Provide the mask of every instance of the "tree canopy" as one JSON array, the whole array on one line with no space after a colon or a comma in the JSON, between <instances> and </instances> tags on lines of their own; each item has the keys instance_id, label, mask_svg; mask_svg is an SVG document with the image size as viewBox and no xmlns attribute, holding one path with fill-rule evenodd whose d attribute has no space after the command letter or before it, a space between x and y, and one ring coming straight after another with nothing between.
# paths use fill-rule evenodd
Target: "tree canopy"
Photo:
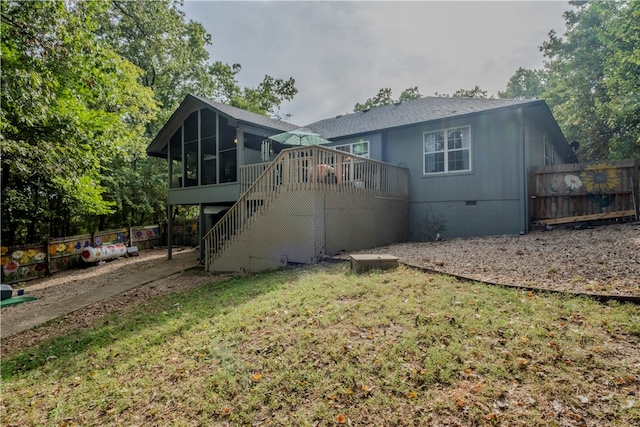
<instances>
[{"instance_id":1,"label":"tree canopy","mask_svg":"<svg viewBox=\"0 0 640 427\"><path fill-rule=\"evenodd\" d=\"M640 3L635 1L622 2L572 2L573 9L564 13L566 30L562 36L552 30L540 49L546 59L544 68L540 70L528 70L520 67L510 79L504 92L497 93L501 98L526 98L545 99L568 140L581 141L579 155L583 161L596 161L634 157L640 157Z\"/></svg>"},{"instance_id":2,"label":"tree canopy","mask_svg":"<svg viewBox=\"0 0 640 427\"><path fill-rule=\"evenodd\" d=\"M356 103L354 107L354 112L363 111L372 108L410 100L414 99L418 99L422 97L417 86L404 89L397 100L393 98L391 88L381 88L378 93L378 94L371 98L369 98L363 103ZM489 98L488 92L476 85L473 89L457 89L452 95L448 94L442 94L435 92L434 96L444 97L465 98Z\"/></svg>"},{"instance_id":3,"label":"tree canopy","mask_svg":"<svg viewBox=\"0 0 640 427\"><path fill-rule=\"evenodd\" d=\"M212 39L201 24L186 20L176 1L133 2L117 0L107 2L85 1L56 1L38 2L1 0L1 75L2 82L0 128L2 167L2 242L3 246L111 228L117 228L147 221L159 222L166 218L167 161L147 157L145 150L151 140L188 92L268 115L278 116L281 102L292 99L297 92L294 79L281 79L268 76L255 88L241 88L235 79L241 65L211 62L207 48Z\"/></svg>"},{"instance_id":4,"label":"tree canopy","mask_svg":"<svg viewBox=\"0 0 640 427\"><path fill-rule=\"evenodd\" d=\"M111 213L115 205L105 197L102 176L109 159L140 139L145 123L152 119L158 108L152 91L139 83L140 70L105 45L97 41L92 31L98 27L94 17L105 5L98 2L84 2L68 5L62 2L6 2L2 2L2 69L1 125L2 143L2 216L3 242L13 242L22 237L29 241L45 235L69 235L72 218L87 215L99 215Z\"/></svg>"},{"instance_id":5,"label":"tree canopy","mask_svg":"<svg viewBox=\"0 0 640 427\"><path fill-rule=\"evenodd\" d=\"M576 2L573 9L565 13L566 31L562 37L551 31L548 39L540 48L547 60L545 71L548 77L543 93L562 129L569 139L581 141L581 157L585 160L599 160L632 157L640 157L640 2L634 1L614 2Z\"/></svg>"},{"instance_id":6,"label":"tree canopy","mask_svg":"<svg viewBox=\"0 0 640 427\"><path fill-rule=\"evenodd\" d=\"M375 107L393 104L393 103L406 101L422 97L417 86L408 88L401 92L400 96L397 100L393 100L391 88L381 88L378 93L372 98L368 98L363 104L356 103L354 107L354 112L363 111Z\"/></svg>"},{"instance_id":7,"label":"tree canopy","mask_svg":"<svg viewBox=\"0 0 640 427\"><path fill-rule=\"evenodd\" d=\"M544 90L547 78L547 73L543 70L530 70L520 67L512 77L511 75L505 91L498 91L498 98L519 99L540 99L543 95L543 90Z\"/></svg>"}]
</instances>

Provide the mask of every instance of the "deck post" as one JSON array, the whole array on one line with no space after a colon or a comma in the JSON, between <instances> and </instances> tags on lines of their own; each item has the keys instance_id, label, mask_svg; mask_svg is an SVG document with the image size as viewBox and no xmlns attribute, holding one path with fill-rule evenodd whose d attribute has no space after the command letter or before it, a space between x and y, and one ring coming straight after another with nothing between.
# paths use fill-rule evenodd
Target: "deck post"
<instances>
[{"instance_id":1,"label":"deck post","mask_svg":"<svg viewBox=\"0 0 640 427\"><path fill-rule=\"evenodd\" d=\"M172 209L172 205L168 204L167 207L167 244L168 248L167 259L170 260L172 259L172 242L173 232Z\"/></svg>"}]
</instances>

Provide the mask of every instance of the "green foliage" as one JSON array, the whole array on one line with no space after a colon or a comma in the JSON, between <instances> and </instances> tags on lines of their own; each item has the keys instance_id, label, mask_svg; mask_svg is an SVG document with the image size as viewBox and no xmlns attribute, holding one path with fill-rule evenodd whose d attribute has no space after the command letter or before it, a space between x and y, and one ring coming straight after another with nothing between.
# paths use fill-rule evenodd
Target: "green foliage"
<instances>
[{"instance_id":1,"label":"green foliage","mask_svg":"<svg viewBox=\"0 0 640 427\"><path fill-rule=\"evenodd\" d=\"M155 97L163 108L163 112L147 130L147 136L153 137L187 94L195 94L207 97L213 96L216 85L208 63L209 55L206 47L211 44L211 37L201 24L192 21L186 22L184 13L178 9L178 3L172 0L162 0L143 2L111 0L111 7L105 8L99 16L99 26L95 32L120 55L143 70L140 81L143 85L152 89Z\"/></svg>"},{"instance_id":2,"label":"green foliage","mask_svg":"<svg viewBox=\"0 0 640 427\"><path fill-rule=\"evenodd\" d=\"M459 89L455 91L452 95L446 94L440 94L436 91L435 95L441 97L464 98L482 98L484 99L489 98L493 98L493 95L488 97L488 93L486 90L482 90L477 84L474 88L470 89Z\"/></svg>"},{"instance_id":3,"label":"green foliage","mask_svg":"<svg viewBox=\"0 0 640 427\"><path fill-rule=\"evenodd\" d=\"M406 89L402 91L398 99L398 101L402 102L415 99L418 99L422 97L418 89L418 86L414 86L416 87L411 87Z\"/></svg>"},{"instance_id":4,"label":"green foliage","mask_svg":"<svg viewBox=\"0 0 640 427\"><path fill-rule=\"evenodd\" d=\"M105 198L101 177L111 156L124 148L143 131L145 123L153 117L156 107L151 91L138 84L139 69L123 59L91 33L98 26L94 18L106 6L102 3L28 2L3 1L2 6L2 107L1 111L2 155L2 216L3 244L8 245L21 241L35 241L50 235L68 235L74 232L73 219L89 214L101 215L111 213L114 204Z\"/></svg>"},{"instance_id":5,"label":"green foliage","mask_svg":"<svg viewBox=\"0 0 640 427\"><path fill-rule=\"evenodd\" d=\"M547 59L546 71L549 77L544 95L560 125L569 140L581 141L580 155L584 161L596 161L640 156L640 2L634 1L619 2L596 2L574 3L575 9L565 13L566 31L562 38L552 31L541 49Z\"/></svg>"},{"instance_id":6,"label":"green foliage","mask_svg":"<svg viewBox=\"0 0 640 427\"><path fill-rule=\"evenodd\" d=\"M295 87L295 80L291 78L284 80L265 75L263 81L255 88L245 87L241 89L235 77L241 70L241 64L231 65L216 61L211 68L211 73L216 77L217 89L212 99L246 110L280 119L289 118L291 115L281 116L279 112L281 103L286 100L292 100L298 91Z\"/></svg>"},{"instance_id":7,"label":"green foliage","mask_svg":"<svg viewBox=\"0 0 640 427\"><path fill-rule=\"evenodd\" d=\"M354 112L362 111L379 106L388 105L398 102L402 102L414 99L418 99L423 96L420 94L417 86L406 89L402 91L398 100L394 100L392 96L392 92L391 88L381 88L376 96L369 98L362 104L356 103L354 107Z\"/></svg>"},{"instance_id":8,"label":"green foliage","mask_svg":"<svg viewBox=\"0 0 640 427\"><path fill-rule=\"evenodd\" d=\"M540 99L546 84L546 72L543 70L530 70L520 67L512 77L510 78L505 91L498 91L498 98L517 99Z\"/></svg>"}]
</instances>

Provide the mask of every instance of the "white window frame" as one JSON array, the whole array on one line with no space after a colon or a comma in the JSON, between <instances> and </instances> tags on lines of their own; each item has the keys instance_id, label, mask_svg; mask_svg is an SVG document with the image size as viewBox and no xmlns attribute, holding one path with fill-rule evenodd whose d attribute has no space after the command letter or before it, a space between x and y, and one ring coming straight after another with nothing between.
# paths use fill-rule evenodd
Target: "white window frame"
<instances>
[{"instance_id":1,"label":"white window frame","mask_svg":"<svg viewBox=\"0 0 640 427\"><path fill-rule=\"evenodd\" d=\"M353 155L357 155L361 157L370 158L370 141L357 141L357 142L346 144L334 146L333 148L340 151ZM353 146L361 144L365 144L366 142L367 146L367 154L365 155L361 155L353 153ZM347 148L348 146L348 150L343 150L343 148Z\"/></svg>"},{"instance_id":2,"label":"white window frame","mask_svg":"<svg viewBox=\"0 0 640 427\"><path fill-rule=\"evenodd\" d=\"M370 141L365 141L363 140L352 143L339 145L331 148L333 148L347 155L347 156L343 161L342 169L343 171L344 177L348 182L352 182L358 179L357 174L354 166L356 163L352 156L357 156L365 158L370 158ZM354 154L353 149L354 145L365 144L367 145L367 151L366 155ZM358 163L362 162L361 160L356 162Z\"/></svg>"},{"instance_id":3,"label":"white window frame","mask_svg":"<svg viewBox=\"0 0 640 427\"><path fill-rule=\"evenodd\" d=\"M427 176L431 175L440 174L467 173L472 171L472 148L471 125L439 129L432 131L427 131L423 133L423 175ZM460 152L463 151L468 151L468 169L461 169L449 170L449 154L452 152ZM448 136L450 131L464 130L466 128L468 142L467 147L463 146L460 148L449 148ZM442 152L444 160L444 170L429 172L427 170L427 162L426 158L428 154L437 154ZM442 149L430 151L427 151L427 141L428 135L432 135L441 133L443 137L442 142Z\"/></svg>"}]
</instances>

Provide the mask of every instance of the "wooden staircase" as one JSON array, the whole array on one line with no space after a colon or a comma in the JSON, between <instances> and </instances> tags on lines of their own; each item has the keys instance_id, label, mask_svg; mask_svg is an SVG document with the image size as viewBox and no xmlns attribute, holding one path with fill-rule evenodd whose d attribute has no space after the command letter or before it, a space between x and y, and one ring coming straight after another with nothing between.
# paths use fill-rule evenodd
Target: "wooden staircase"
<instances>
[{"instance_id":1,"label":"wooden staircase","mask_svg":"<svg viewBox=\"0 0 640 427\"><path fill-rule=\"evenodd\" d=\"M272 163L241 167L241 184L247 188L240 198L204 237L205 264L208 271L254 271L275 268L290 262L313 263L324 256L333 255L342 250L353 250L406 240L408 212L408 169L352 155L321 146L307 146L283 150ZM258 177L251 185L245 181Z\"/></svg>"}]
</instances>

